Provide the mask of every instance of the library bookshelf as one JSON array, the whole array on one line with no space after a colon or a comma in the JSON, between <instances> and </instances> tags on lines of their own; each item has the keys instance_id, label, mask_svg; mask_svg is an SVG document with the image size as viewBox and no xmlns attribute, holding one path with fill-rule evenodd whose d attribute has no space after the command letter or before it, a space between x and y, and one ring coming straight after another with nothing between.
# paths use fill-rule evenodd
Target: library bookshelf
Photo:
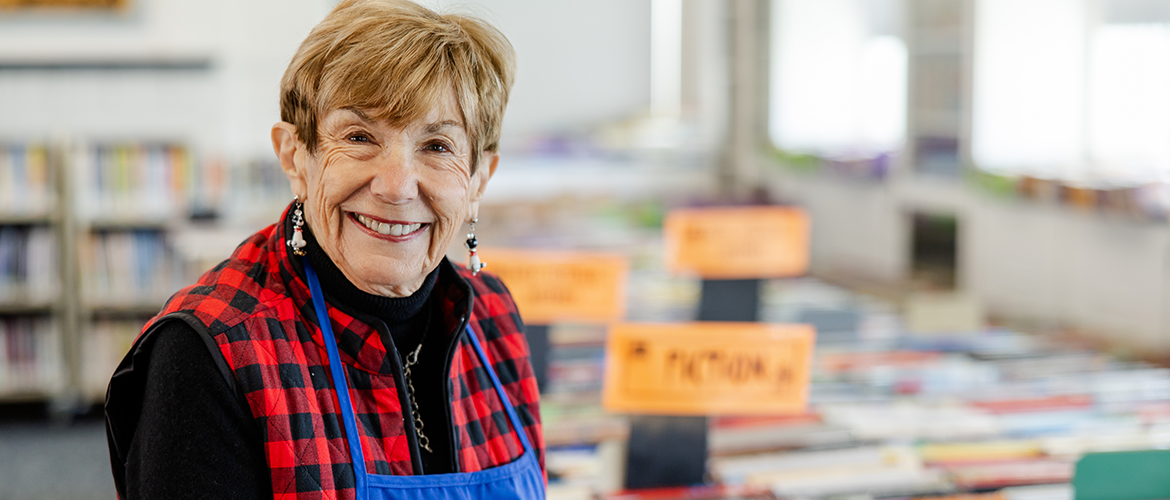
<instances>
[{"instance_id":1,"label":"library bookshelf","mask_svg":"<svg viewBox=\"0 0 1170 500\"><path fill-rule=\"evenodd\" d=\"M0 403L46 402L59 411L82 410L103 400L108 379L138 334L145 320L154 315L172 293L213 264L201 255L227 256L234 242L194 256L175 245L175 241L196 239L182 236L196 226L201 233L238 232L223 228L223 219L272 222L288 199L287 186L275 165L252 162L227 167L220 161L200 162L190 149L176 142L160 141L50 142L36 143L0 141Z\"/></svg>"}]
</instances>

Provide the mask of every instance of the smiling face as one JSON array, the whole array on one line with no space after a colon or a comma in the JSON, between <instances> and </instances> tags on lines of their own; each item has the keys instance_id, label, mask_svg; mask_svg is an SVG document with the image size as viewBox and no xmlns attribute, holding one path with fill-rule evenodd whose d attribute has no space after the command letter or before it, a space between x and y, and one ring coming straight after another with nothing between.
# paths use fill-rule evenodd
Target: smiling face
<instances>
[{"instance_id":1,"label":"smiling face","mask_svg":"<svg viewBox=\"0 0 1170 500\"><path fill-rule=\"evenodd\" d=\"M272 128L273 144L294 193L303 200L306 222L321 247L350 281L364 292L391 297L408 296L420 287L426 275L438 266L463 223L474 217L487 182L497 166L498 155L481 151L479 167L472 173L472 146L453 91L421 119L396 127L360 109L336 109L323 114L319 127L319 144L315 155L297 137L294 126L283 121Z\"/></svg>"}]
</instances>

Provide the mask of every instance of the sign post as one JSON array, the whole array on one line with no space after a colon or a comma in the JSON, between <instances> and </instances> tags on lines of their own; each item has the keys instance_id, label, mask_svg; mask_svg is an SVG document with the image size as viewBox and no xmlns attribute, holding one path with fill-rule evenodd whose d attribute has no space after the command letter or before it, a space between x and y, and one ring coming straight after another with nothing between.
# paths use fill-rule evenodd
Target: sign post
<instances>
[{"instance_id":1,"label":"sign post","mask_svg":"<svg viewBox=\"0 0 1170 500\"><path fill-rule=\"evenodd\" d=\"M530 350L530 358L541 393L547 390L550 346L549 325L556 322L569 321L596 323L613 323L623 318L625 309L625 291L629 264L623 256L588 252L521 250L511 249L487 249L480 251L490 271L497 275L508 287L526 323L525 330Z\"/></svg>"},{"instance_id":2,"label":"sign post","mask_svg":"<svg viewBox=\"0 0 1170 500\"><path fill-rule=\"evenodd\" d=\"M684 209L671 212L664 222L667 266L674 272L697 274L703 278L697 321L702 322L755 322L759 319L761 279L801 275L807 270L809 221L803 210L795 208L756 206ZM707 454L708 414L757 413L766 407L772 410L802 411L805 399L789 400L790 406L780 408L773 406L741 407L712 405L654 411L644 408L625 408L638 415L632 417L627 459L626 489L693 485L704 482ZM808 328L796 344L807 342L807 349L790 346L798 354L790 367L794 387L807 387L808 360L802 364L796 361L802 356L811 356L813 332ZM685 335L679 338L700 345L712 340L725 343L730 335L747 335L729 323L706 330L706 336ZM723 393L732 402L756 403L759 394L731 391ZM717 359L734 359L729 351L714 351ZM610 398L611 384L607 370L606 393ZM672 365L662 360L663 371ZM766 327L749 323L741 327ZM726 373L740 373L736 367ZM606 356L612 366L614 356ZM607 409L613 402L606 398ZM713 360L702 366L712 366Z\"/></svg>"}]
</instances>

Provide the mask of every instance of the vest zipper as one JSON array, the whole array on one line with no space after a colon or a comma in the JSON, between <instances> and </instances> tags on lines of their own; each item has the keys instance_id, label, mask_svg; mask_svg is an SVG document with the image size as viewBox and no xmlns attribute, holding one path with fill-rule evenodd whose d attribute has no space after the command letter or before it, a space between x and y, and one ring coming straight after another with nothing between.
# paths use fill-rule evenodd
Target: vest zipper
<instances>
[{"instance_id":1,"label":"vest zipper","mask_svg":"<svg viewBox=\"0 0 1170 500\"><path fill-rule=\"evenodd\" d=\"M392 337L384 323L378 319L374 319L374 324L380 335L389 342L388 354L392 353L391 363L395 371L395 381L400 407L402 411L404 428L408 443L414 475L423 475L423 468L421 458L421 450L419 444L418 437L411 414L412 407L409 400L402 363Z\"/></svg>"}]
</instances>

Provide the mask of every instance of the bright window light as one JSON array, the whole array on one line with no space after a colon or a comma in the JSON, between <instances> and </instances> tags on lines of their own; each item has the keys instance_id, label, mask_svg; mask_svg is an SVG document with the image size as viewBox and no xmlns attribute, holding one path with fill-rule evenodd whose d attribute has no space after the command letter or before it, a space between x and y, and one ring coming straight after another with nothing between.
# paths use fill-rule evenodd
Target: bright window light
<instances>
[{"instance_id":1,"label":"bright window light","mask_svg":"<svg viewBox=\"0 0 1170 500\"><path fill-rule=\"evenodd\" d=\"M1080 0L978 0L976 4L972 117L972 156L977 165L993 170L1007 170L1045 177L1055 176L1072 166L1083 163L1084 12Z\"/></svg>"},{"instance_id":2,"label":"bright window light","mask_svg":"<svg viewBox=\"0 0 1170 500\"><path fill-rule=\"evenodd\" d=\"M1088 119L1090 153L1095 176L1134 182L1157 180L1170 180L1170 68L1170 26L1126 24L1101 26L1094 34L1090 55L1091 67L1088 89L1089 100Z\"/></svg>"},{"instance_id":3,"label":"bright window light","mask_svg":"<svg viewBox=\"0 0 1170 500\"><path fill-rule=\"evenodd\" d=\"M681 105L682 30L682 0L651 0L651 110L656 116L672 118L678 118Z\"/></svg>"},{"instance_id":4,"label":"bright window light","mask_svg":"<svg viewBox=\"0 0 1170 500\"><path fill-rule=\"evenodd\" d=\"M869 157L901 150L905 134L906 84L906 46L899 37L874 32L864 2L873 0L774 0L772 7L771 74L769 128L772 141L779 148L836 157Z\"/></svg>"},{"instance_id":5,"label":"bright window light","mask_svg":"<svg viewBox=\"0 0 1170 500\"><path fill-rule=\"evenodd\" d=\"M1094 0L979 0L976 4L974 80L972 102L972 157L977 165L990 171L1104 185L1129 185L1170 180L1170 24L1146 22L1142 24L1139 18L1116 20L1087 15ZM1105 7L1118 7L1106 0Z\"/></svg>"}]
</instances>

